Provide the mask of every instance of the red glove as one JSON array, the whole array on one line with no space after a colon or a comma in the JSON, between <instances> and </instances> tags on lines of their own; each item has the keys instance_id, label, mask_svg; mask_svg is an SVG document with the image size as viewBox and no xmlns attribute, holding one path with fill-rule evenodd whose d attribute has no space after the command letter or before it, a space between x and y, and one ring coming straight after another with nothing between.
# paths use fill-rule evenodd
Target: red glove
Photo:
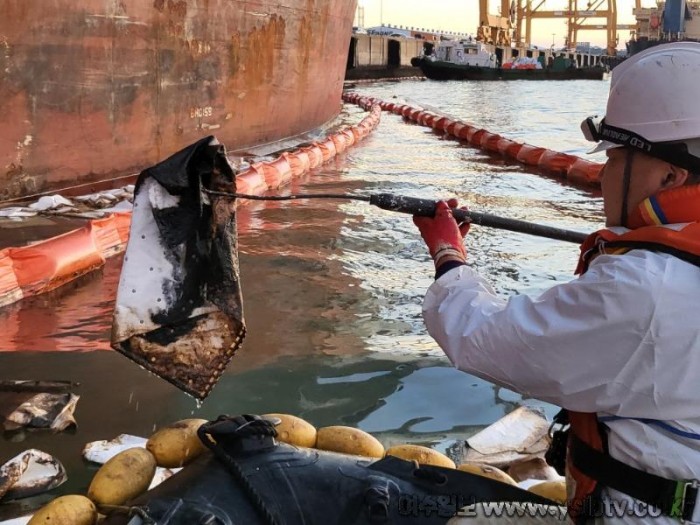
<instances>
[{"instance_id":1,"label":"red glove","mask_svg":"<svg viewBox=\"0 0 700 525\"><path fill-rule=\"evenodd\" d=\"M458 225L452 214L451 208L455 208L459 205L456 199L451 199L447 202L441 201L437 203L435 218L414 216L413 221L419 230L437 267L443 262L450 260L460 260L466 263L466 251L463 240L469 229L469 222Z\"/></svg>"}]
</instances>

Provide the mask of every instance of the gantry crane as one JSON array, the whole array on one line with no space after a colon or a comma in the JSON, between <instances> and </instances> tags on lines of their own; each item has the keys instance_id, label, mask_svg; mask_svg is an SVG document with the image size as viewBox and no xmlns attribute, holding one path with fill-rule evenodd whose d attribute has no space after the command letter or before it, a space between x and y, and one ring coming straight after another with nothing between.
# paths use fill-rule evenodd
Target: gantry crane
<instances>
[{"instance_id":1,"label":"gantry crane","mask_svg":"<svg viewBox=\"0 0 700 525\"><path fill-rule=\"evenodd\" d=\"M617 0L585 0L585 8L580 7L584 0L568 0L568 9L550 10L544 9L547 0L501 0L501 12L500 16L489 15L489 0L480 0L480 29L479 33L492 39L484 38L484 41L496 44L495 38L507 21L512 30L512 40L518 45L524 45L530 48L532 41L532 20L537 19L565 19L567 23L567 33L566 46L571 49L575 48L578 41L578 32L582 30L607 30L607 54L615 55L618 42L617 31L621 29L635 29L636 25L622 25L617 23ZM635 0L635 6L638 10L641 6L641 0ZM605 19L601 22L595 23L590 19Z\"/></svg>"},{"instance_id":2,"label":"gantry crane","mask_svg":"<svg viewBox=\"0 0 700 525\"><path fill-rule=\"evenodd\" d=\"M512 0L500 0L501 4L500 15L492 15L489 11L489 0L479 0L479 27L477 31L477 40L496 45L506 46L510 46L512 39L514 18L510 15L515 15L511 10Z\"/></svg>"}]
</instances>

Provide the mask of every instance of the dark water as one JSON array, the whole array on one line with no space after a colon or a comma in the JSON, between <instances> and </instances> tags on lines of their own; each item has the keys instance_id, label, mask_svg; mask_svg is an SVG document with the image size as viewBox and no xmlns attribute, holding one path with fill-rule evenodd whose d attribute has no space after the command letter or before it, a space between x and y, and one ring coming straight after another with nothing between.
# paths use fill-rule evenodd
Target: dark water
<instances>
[{"instance_id":1,"label":"dark water","mask_svg":"<svg viewBox=\"0 0 700 525\"><path fill-rule=\"evenodd\" d=\"M357 202L302 201L280 204L246 204L238 214L242 281L249 336L222 380L203 407L108 348L111 311L122 258L114 258L99 272L52 295L36 297L0 310L0 379L68 379L78 382L77 432L54 435L44 433L6 434L0 438L0 462L31 446L57 455L68 468L70 479L61 492L84 491L92 473L79 456L84 443L125 433L148 435L158 426L185 417L213 418L222 413L288 412L302 416L317 426L344 424L370 431L387 445L413 441L443 450L454 439L465 438L521 404L542 405L453 369L425 331L420 314L422 296L432 280L432 269L426 250L408 216L388 213ZM345 192L386 191L424 197L457 197L477 210L584 231L601 227L600 197L568 186L452 140L444 140L427 128L408 124L386 112L378 129L370 138L282 192ZM512 138L580 155L588 147L577 128L582 117L603 111L608 82L578 81L573 82L443 83L410 81L363 86L358 91L385 99L397 97L452 115ZM575 245L474 227L468 239L470 263L490 278L499 292L537 294L555 283L570 280L579 248ZM347 105L347 120L359 121L362 111Z\"/></svg>"}]
</instances>

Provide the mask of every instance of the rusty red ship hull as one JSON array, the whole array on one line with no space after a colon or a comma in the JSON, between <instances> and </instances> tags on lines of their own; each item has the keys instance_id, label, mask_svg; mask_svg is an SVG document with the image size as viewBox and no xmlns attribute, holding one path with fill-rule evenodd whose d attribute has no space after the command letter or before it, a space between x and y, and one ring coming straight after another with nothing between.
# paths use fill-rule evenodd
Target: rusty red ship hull
<instances>
[{"instance_id":1,"label":"rusty red ship hull","mask_svg":"<svg viewBox=\"0 0 700 525\"><path fill-rule=\"evenodd\" d=\"M3 0L0 30L0 201L131 175L205 135L213 134L231 150L242 150L294 136L315 129L338 115L356 0L70 0Z\"/></svg>"}]
</instances>

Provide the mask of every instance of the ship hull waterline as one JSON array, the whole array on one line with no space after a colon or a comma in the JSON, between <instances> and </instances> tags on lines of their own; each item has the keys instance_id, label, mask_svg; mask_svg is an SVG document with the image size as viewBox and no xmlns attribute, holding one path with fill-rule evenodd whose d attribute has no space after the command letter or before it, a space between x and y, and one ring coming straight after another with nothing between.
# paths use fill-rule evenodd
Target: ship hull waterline
<instances>
[{"instance_id":1,"label":"ship hull waterline","mask_svg":"<svg viewBox=\"0 0 700 525\"><path fill-rule=\"evenodd\" d=\"M287 0L282 4L273 0L170 0L105 2L92 0L76 3L66 0L6 0L0 22L0 109L4 118L0 131L0 201L111 179L135 173L204 136L212 133L231 150L244 150L299 135L327 123L340 112L344 76L356 0Z\"/></svg>"}]
</instances>

